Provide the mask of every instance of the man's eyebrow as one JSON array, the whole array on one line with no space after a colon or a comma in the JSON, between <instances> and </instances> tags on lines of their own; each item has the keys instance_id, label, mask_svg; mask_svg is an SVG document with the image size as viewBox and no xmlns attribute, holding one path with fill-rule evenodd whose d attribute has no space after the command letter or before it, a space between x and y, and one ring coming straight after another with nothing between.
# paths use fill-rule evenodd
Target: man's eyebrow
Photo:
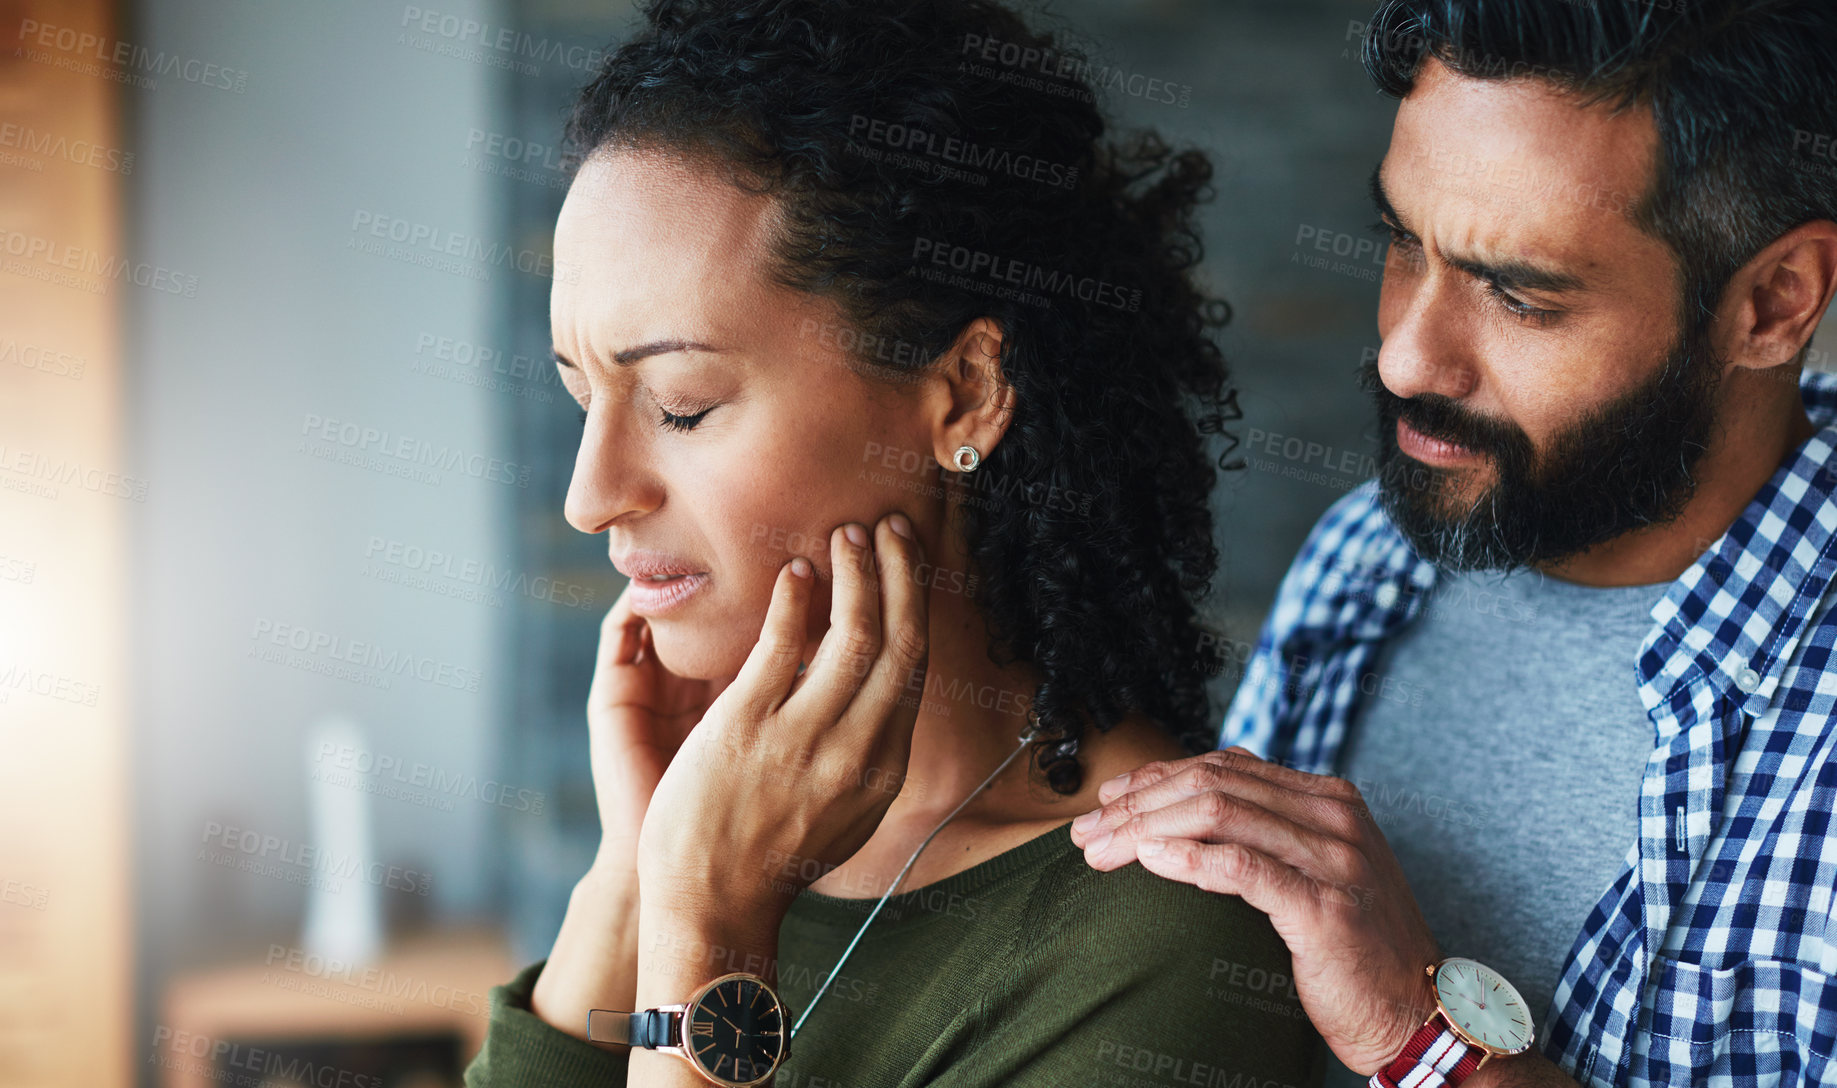
<instances>
[{"instance_id":1,"label":"man's eyebrow","mask_svg":"<svg viewBox=\"0 0 1837 1088\"><path fill-rule=\"evenodd\" d=\"M721 349L697 341L674 339L656 341L618 351L612 357L615 365L622 367L632 366L644 359L654 355L693 351L718 353ZM557 364L572 369L578 369L577 364L552 347L551 353Z\"/></svg>"},{"instance_id":2,"label":"man's eyebrow","mask_svg":"<svg viewBox=\"0 0 1837 1088\"><path fill-rule=\"evenodd\" d=\"M1586 285L1580 277L1572 273L1543 267L1525 261L1512 259L1493 261L1483 261L1449 256L1445 258L1449 264L1473 277L1496 285L1501 288L1532 291L1544 293L1564 293L1584 290Z\"/></svg>"},{"instance_id":3,"label":"man's eyebrow","mask_svg":"<svg viewBox=\"0 0 1837 1088\"><path fill-rule=\"evenodd\" d=\"M1586 289L1585 281L1574 273L1546 267L1520 259L1487 260L1443 255L1449 265L1473 277L1496 285L1502 288L1551 293L1578 292ZM1407 233L1411 233L1394 207L1382 182L1382 162L1371 172L1369 186L1371 199L1378 212Z\"/></svg>"},{"instance_id":4,"label":"man's eyebrow","mask_svg":"<svg viewBox=\"0 0 1837 1088\"><path fill-rule=\"evenodd\" d=\"M1382 216L1402 227L1403 222L1391 202L1381 179L1382 161L1372 169L1369 180L1369 194L1375 209Z\"/></svg>"}]
</instances>

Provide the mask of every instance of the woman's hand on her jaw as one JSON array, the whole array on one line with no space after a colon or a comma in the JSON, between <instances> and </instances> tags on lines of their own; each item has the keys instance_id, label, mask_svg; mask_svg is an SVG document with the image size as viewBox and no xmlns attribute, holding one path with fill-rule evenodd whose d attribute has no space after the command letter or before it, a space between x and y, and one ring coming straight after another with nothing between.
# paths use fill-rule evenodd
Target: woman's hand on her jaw
<instances>
[{"instance_id":1,"label":"woman's hand on her jaw","mask_svg":"<svg viewBox=\"0 0 1837 1088\"><path fill-rule=\"evenodd\" d=\"M683 679L666 671L657 660L649 625L632 611L629 585L603 619L595 669L587 700L590 766L603 833L594 868L601 877L635 876L639 833L657 785L689 734L725 686L715 681Z\"/></svg>"},{"instance_id":2,"label":"woman's hand on her jaw","mask_svg":"<svg viewBox=\"0 0 1837 1088\"><path fill-rule=\"evenodd\" d=\"M585 1039L589 1009L633 1009L639 966L640 897L636 862L640 829L658 783L690 731L719 693L720 685L677 677L665 671L657 660L647 623L631 611L629 587L604 618L587 708L590 765L602 827L601 845L592 866L575 888L557 938L532 995L532 1009L544 1022Z\"/></svg>"},{"instance_id":3,"label":"woman's hand on her jaw","mask_svg":"<svg viewBox=\"0 0 1837 1088\"><path fill-rule=\"evenodd\" d=\"M812 660L800 675L814 577L809 561L799 558L781 568L760 638L735 680L714 701L658 784L643 825L638 856L645 909L766 928L773 937L784 908L812 879L855 854L877 828L905 776L919 700L906 695L914 676L922 678L928 660L927 594L916 575L922 551L905 516L894 513L872 528L844 525L831 534L833 583L830 624Z\"/></svg>"}]
</instances>

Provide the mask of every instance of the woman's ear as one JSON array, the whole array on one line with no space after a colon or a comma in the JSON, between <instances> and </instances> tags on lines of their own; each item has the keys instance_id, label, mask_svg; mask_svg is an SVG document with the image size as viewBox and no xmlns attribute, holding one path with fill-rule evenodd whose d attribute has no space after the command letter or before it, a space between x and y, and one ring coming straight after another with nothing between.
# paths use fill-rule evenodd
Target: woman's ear
<instances>
[{"instance_id":1,"label":"woman's ear","mask_svg":"<svg viewBox=\"0 0 1837 1088\"><path fill-rule=\"evenodd\" d=\"M945 467L955 467L957 451L967 445L976 451L977 459L989 457L1011 424L1015 393L1002 368L1001 360L1004 336L1001 326L991 318L981 316L969 323L933 369L928 399L932 410L934 455Z\"/></svg>"}]
</instances>

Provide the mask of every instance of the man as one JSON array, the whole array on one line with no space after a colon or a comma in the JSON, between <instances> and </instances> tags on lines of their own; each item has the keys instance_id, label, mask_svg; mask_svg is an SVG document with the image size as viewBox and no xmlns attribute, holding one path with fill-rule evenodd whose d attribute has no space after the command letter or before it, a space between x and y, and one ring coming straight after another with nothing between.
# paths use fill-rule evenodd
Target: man
<instances>
[{"instance_id":1,"label":"man","mask_svg":"<svg viewBox=\"0 0 1837 1088\"><path fill-rule=\"evenodd\" d=\"M1294 992L1341 1062L1371 1084L1784 1084L1837 1082L1837 840L1830 823L1837 792L1837 672L1826 674L1837 635L1837 382L1801 371L1808 346L1837 289L1837 165L1813 154L1837 137L1837 3L1810 0L1388 0L1366 32L1366 68L1401 105L1372 193L1393 239L1379 306L1380 356L1365 375L1380 412L1380 477L1332 507L1289 571L1221 733L1227 751L1145 768L1107 784L1073 833L1097 869L1130 864L1246 900L1266 911L1294 954Z\"/></svg>"}]
</instances>

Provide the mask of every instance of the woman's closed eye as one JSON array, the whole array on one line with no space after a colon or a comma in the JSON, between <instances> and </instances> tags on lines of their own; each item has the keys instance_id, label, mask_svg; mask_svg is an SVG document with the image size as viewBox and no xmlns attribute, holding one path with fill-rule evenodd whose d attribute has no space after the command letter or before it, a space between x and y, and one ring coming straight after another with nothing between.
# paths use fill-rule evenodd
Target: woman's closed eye
<instances>
[{"instance_id":1,"label":"woman's closed eye","mask_svg":"<svg viewBox=\"0 0 1837 1088\"><path fill-rule=\"evenodd\" d=\"M710 407L691 414L681 415L673 413L665 409L659 409L661 416L658 426L672 430L685 431L694 429L714 408ZM588 420L588 410L583 408L579 413L579 420L583 428Z\"/></svg>"},{"instance_id":2,"label":"woman's closed eye","mask_svg":"<svg viewBox=\"0 0 1837 1088\"><path fill-rule=\"evenodd\" d=\"M677 431L686 431L694 429L714 408L709 407L691 414L681 415L675 414L666 409L660 409L662 417L660 421L660 426Z\"/></svg>"}]
</instances>

